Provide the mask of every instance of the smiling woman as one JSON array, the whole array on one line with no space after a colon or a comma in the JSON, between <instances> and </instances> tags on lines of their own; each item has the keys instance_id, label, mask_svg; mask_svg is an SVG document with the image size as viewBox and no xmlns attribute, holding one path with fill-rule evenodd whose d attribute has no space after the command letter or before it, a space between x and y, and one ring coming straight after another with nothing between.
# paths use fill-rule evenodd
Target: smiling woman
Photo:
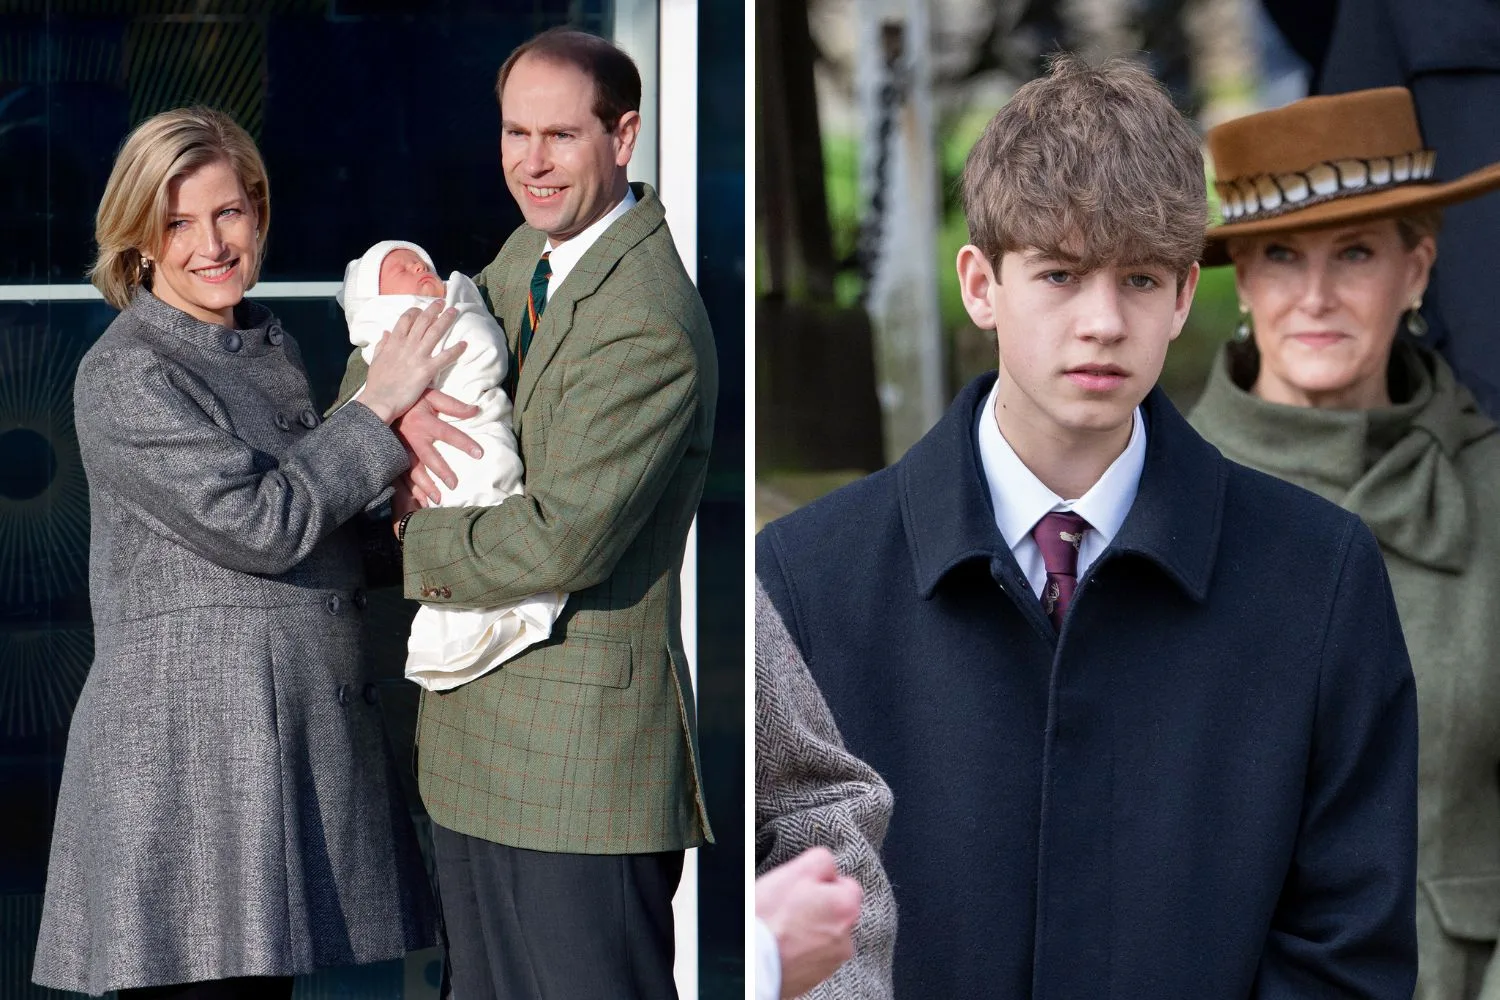
<instances>
[{"instance_id":1,"label":"smiling woman","mask_svg":"<svg viewBox=\"0 0 1500 1000\"><path fill-rule=\"evenodd\" d=\"M234 308L254 282L259 269L260 247L257 215L231 162L220 160L206 164L191 173L173 178L168 187L166 241L158 258L146 257L146 264L154 270L153 290L160 300L205 322L232 325Z\"/></svg>"},{"instance_id":2,"label":"smiling woman","mask_svg":"<svg viewBox=\"0 0 1500 1000\"><path fill-rule=\"evenodd\" d=\"M319 420L296 343L267 309L242 297L255 282L270 213L265 167L252 140L228 115L198 107L164 112L140 125L120 150L99 211L94 283L121 313L79 363L73 406L92 519L89 554L95 658L74 714L58 799L33 979L40 985L97 994L158 997L163 986L198 997L290 996L293 974L393 958L434 943L434 915L425 874L361 651L360 621L366 601L354 521L407 466L405 451L389 426L463 346L432 353L449 323L439 321L420 337L399 323L372 364L362 400Z\"/></svg>"},{"instance_id":3,"label":"smiling woman","mask_svg":"<svg viewBox=\"0 0 1500 1000\"><path fill-rule=\"evenodd\" d=\"M270 221L269 183L254 141L226 116L203 108L159 114L137 128L121 151L99 209L96 234L99 252L89 275L109 303L118 309L126 309L137 286L155 290L161 277L160 298L206 322L232 325L232 309L255 282Z\"/></svg>"}]
</instances>

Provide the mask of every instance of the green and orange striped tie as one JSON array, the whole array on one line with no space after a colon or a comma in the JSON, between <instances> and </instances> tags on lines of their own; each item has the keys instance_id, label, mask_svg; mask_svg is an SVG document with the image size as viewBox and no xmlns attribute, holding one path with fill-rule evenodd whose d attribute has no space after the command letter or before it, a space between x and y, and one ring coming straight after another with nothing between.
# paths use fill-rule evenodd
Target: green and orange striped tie
<instances>
[{"instance_id":1,"label":"green and orange striped tie","mask_svg":"<svg viewBox=\"0 0 1500 1000\"><path fill-rule=\"evenodd\" d=\"M528 290L526 315L523 321L519 342L516 369L517 377L529 351L534 334L545 310L551 270L549 260L550 250L542 254L535 268Z\"/></svg>"}]
</instances>

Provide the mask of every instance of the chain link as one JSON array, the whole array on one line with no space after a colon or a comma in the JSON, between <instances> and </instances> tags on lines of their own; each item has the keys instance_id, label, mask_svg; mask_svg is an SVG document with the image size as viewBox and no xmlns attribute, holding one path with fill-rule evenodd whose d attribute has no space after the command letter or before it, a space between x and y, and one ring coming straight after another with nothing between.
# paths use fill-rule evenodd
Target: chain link
<instances>
[{"instance_id":1,"label":"chain link","mask_svg":"<svg viewBox=\"0 0 1500 1000\"><path fill-rule=\"evenodd\" d=\"M910 70L905 62L904 25L894 20L882 25L885 78L879 90L876 153L868 211L861 223L856 252L856 260L862 281L861 304L867 303L872 279L879 261L880 245L884 230L892 141L896 115L906 102L910 86Z\"/></svg>"}]
</instances>

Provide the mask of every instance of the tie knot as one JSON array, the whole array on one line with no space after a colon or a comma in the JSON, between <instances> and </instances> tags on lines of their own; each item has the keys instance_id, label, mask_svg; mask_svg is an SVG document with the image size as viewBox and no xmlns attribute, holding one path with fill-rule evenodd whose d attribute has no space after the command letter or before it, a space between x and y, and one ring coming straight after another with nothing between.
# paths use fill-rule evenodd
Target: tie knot
<instances>
[{"instance_id":1,"label":"tie knot","mask_svg":"<svg viewBox=\"0 0 1500 1000\"><path fill-rule=\"evenodd\" d=\"M534 270L533 282L539 280L544 281L550 278L551 270L549 259L550 251L544 251L541 256Z\"/></svg>"},{"instance_id":2,"label":"tie knot","mask_svg":"<svg viewBox=\"0 0 1500 1000\"><path fill-rule=\"evenodd\" d=\"M1032 535L1042 555L1047 574L1076 575L1078 549L1085 534L1091 527L1083 517L1070 511L1048 513L1041 518L1032 530Z\"/></svg>"}]
</instances>

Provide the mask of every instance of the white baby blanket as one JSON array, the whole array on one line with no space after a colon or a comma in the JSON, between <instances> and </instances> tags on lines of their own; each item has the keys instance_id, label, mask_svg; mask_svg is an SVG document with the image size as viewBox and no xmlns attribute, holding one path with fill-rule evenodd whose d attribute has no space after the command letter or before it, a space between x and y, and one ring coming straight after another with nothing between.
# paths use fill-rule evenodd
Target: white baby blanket
<instances>
[{"instance_id":1,"label":"white baby blanket","mask_svg":"<svg viewBox=\"0 0 1500 1000\"><path fill-rule=\"evenodd\" d=\"M434 378L434 387L481 410L476 416L461 420L443 417L473 438L485 452L479 460L438 441L437 447L459 478L457 488L442 491L441 507L491 506L523 493L523 470L511 424L511 402L501 386L508 368L508 352L503 332L490 313L473 281L456 270L447 280L445 302L460 313L438 350L463 340L467 346L458 360ZM449 690L484 674L533 644L549 637L568 595L554 592L533 595L500 608L464 609L422 604L413 620L405 676L430 691ZM351 342L369 363L379 341L406 309L430 305L432 297L377 294L380 262L392 250L405 247L416 252L431 266L430 258L418 245L386 240L349 264L338 300L345 309Z\"/></svg>"}]
</instances>

